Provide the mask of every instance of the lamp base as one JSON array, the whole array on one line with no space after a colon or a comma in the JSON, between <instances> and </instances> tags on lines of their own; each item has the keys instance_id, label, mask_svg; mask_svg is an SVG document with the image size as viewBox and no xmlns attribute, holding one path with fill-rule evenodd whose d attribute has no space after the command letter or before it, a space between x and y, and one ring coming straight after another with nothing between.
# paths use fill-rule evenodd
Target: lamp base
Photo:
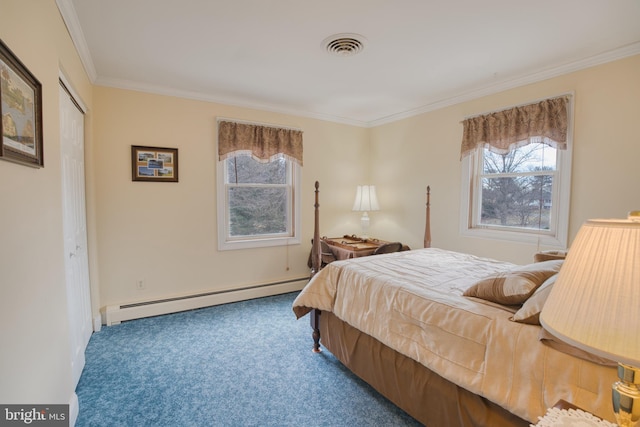
<instances>
[{"instance_id":1,"label":"lamp base","mask_svg":"<svg viewBox=\"0 0 640 427\"><path fill-rule=\"evenodd\" d=\"M640 427L640 369L626 364L619 363L618 368L618 376L621 380L613 384L612 395L612 399L613 407L617 422L619 426L628 427Z\"/></svg>"},{"instance_id":2,"label":"lamp base","mask_svg":"<svg viewBox=\"0 0 640 427\"><path fill-rule=\"evenodd\" d=\"M364 240L368 239L367 233L370 223L370 219L367 212L363 212L362 216L361 217L361 224L362 234L360 237Z\"/></svg>"}]
</instances>

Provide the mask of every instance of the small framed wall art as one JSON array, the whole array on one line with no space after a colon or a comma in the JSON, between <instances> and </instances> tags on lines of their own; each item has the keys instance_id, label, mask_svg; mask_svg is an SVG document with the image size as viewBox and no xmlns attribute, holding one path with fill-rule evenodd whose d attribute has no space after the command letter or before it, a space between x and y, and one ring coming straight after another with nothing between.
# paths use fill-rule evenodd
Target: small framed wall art
<instances>
[{"instance_id":1,"label":"small framed wall art","mask_svg":"<svg viewBox=\"0 0 640 427\"><path fill-rule=\"evenodd\" d=\"M42 93L42 87L40 83L4 43L0 39L0 115L2 119L0 123L0 158L6 160L38 168L43 167Z\"/></svg>"},{"instance_id":2,"label":"small framed wall art","mask_svg":"<svg viewBox=\"0 0 640 427\"><path fill-rule=\"evenodd\" d=\"M178 182L178 149L174 148L169 148L142 146L131 146L132 166L132 181L177 182Z\"/></svg>"}]
</instances>

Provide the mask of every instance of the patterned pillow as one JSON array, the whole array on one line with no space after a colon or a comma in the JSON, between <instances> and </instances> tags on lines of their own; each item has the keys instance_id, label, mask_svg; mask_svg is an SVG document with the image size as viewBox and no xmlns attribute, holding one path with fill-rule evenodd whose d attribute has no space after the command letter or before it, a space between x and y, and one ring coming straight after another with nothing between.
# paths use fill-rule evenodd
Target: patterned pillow
<instances>
[{"instance_id":1,"label":"patterned pillow","mask_svg":"<svg viewBox=\"0 0 640 427\"><path fill-rule=\"evenodd\" d=\"M522 306L510 319L510 320L521 323L536 325L540 325L539 317L545 302L552 289L553 285L557 278L558 274L555 274L549 278L535 291L531 297L526 300Z\"/></svg>"},{"instance_id":2,"label":"patterned pillow","mask_svg":"<svg viewBox=\"0 0 640 427\"><path fill-rule=\"evenodd\" d=\"M558 272L564 260L551 260L525 265L506 272L496 273L477 282L463 293L464 296L471 296L500 304L511 305L523 304L535 291L539 287L550 277Z\"/></svg>"}]
</instances>

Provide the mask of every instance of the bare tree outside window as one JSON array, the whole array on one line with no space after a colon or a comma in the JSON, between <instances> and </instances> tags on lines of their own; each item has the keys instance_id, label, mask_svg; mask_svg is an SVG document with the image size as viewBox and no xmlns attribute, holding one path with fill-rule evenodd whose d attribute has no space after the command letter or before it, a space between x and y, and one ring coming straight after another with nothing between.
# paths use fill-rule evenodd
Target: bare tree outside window
<instances>
[{"instance_id":1,"label":"bare tree outside window","mask_svg":"<svg viewBox=\"0 0 640 427\"><path fill-rule=\"evenodd\" d=\"M515 148L505 154L494 153L485 148L483 160L483 170L480 176L481 182L481 212L480 225L489 226L511 227L541 230L548 230L550 226L550 217L552 209L552 198L554 178L556 173L556 149L542 143L532 143L521 147Z\"/></svg>"},{"instance_id":2,"label":"bare tree outside window","mask_svg":"<svg viewBox=\"0 0 640 427\"><path fill-rule=\"evenodd\" d=\"M540 248L566 248L568 243L573 141L573 95L567 94L560 96L467 118L463 122L463 136L461 148L461 167L460 232L462 236L522 243Z\"/></svg>"}]
</instances>

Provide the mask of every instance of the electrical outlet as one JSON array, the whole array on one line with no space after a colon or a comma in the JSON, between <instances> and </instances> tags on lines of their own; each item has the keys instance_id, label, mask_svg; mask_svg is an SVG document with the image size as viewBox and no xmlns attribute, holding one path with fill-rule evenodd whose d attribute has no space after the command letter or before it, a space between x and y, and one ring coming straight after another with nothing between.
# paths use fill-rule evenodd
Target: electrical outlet
<instances>
[{"instance_id":1,"label":"electrical outlet","mask_svg":"<svg viewBox=\"0 0 640 427\"><path fill-rule=\"evenodd\" d=\"M138 279L136 282L136 288L139 290L143 290L147 287L146 286L144 279Z\"/></svg>"}]
</instances>

